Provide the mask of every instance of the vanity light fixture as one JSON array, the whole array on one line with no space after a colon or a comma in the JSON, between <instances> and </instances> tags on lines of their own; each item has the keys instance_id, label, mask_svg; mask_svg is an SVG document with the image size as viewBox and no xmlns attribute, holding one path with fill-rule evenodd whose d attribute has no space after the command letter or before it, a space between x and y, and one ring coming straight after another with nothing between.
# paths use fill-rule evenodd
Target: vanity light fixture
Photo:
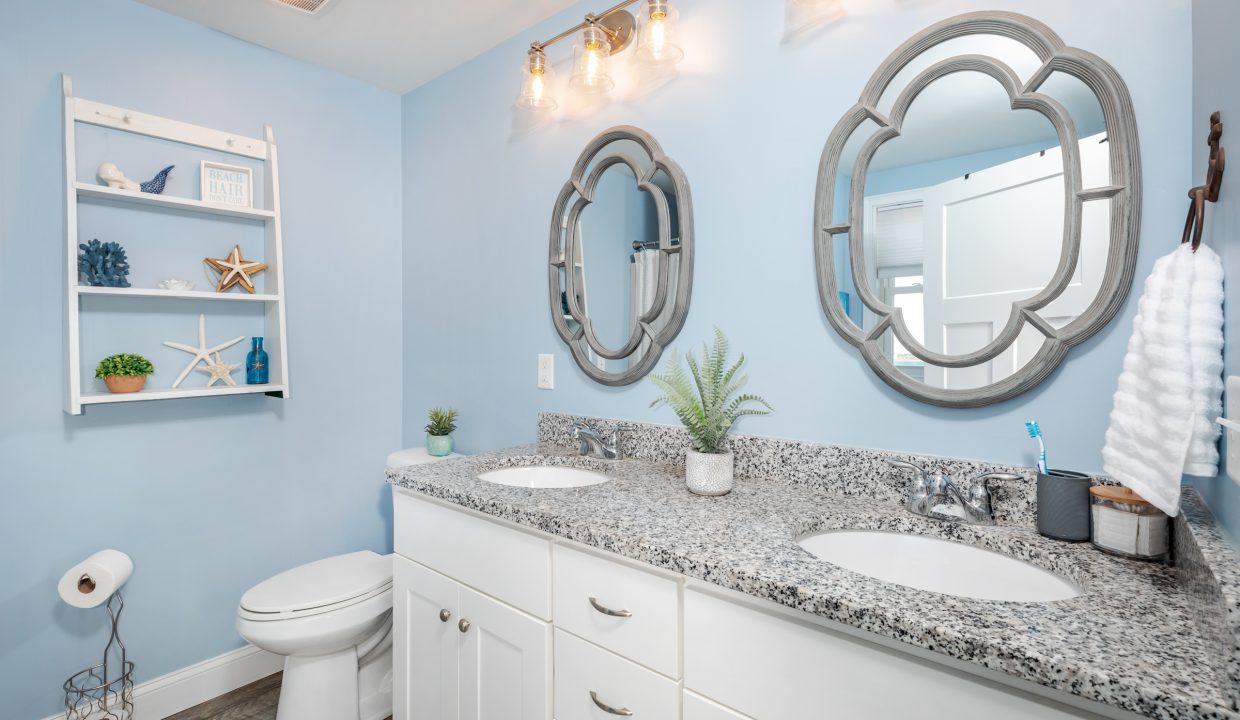
<instances>
[{"instance_id":1,"label":"vanity light fixture","mask_svg":"<svg viewBox=\"0 0 1240 720\"><path fill-rule=\"evenodd\" d=\"M552 95L551 64L546 58L545 48L569 37L577 36L573 57L573 71L568 86L579 92L593 95L606 93L615 86L609 72L610 56L627 48L636 35L640 36L637 58L644 63L666 67L673 66L683 58L684 52L676 42L676 22L679 14L670 0L625 0L598 14L587 14L582 22L547 40L531 44L527 63L523 64L523 73L516 106L529 110L552 110L558 106ZM625 8L642 3L640 20Z\"/></svg>"}]
</instances>

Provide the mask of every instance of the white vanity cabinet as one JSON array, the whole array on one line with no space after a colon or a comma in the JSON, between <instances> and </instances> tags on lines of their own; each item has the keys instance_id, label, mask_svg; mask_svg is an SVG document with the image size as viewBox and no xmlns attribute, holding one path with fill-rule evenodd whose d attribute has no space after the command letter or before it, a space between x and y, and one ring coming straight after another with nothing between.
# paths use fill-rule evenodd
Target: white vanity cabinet
<instances>
[{"instance_id":1,"label":"white vanity cabinet","mask_svg":"<svg viewBox=\"0 0 1240 720\"><path fill-rule=\"evenodd\" d=\"M398 720L481 720L485 718L510 718L514 720L544 720L550 717L551 624L473 590L412 561L397 556L394 573L394 717Z\"/></svg>"},{"instance_id":2,"label":"white vanity cabinet","mask_svg":"<svg viewBox=\"0 0 1240 720\"><path fill-rule=\"evenodd\" d=\"M1070 718L1131 718L1135 716L922 651L790 609L572 543L404 491L395 492L394 653L394 720L747 720L892 719L914 717L924 720L1066 720Z\"/></svg>"}]
</instances>

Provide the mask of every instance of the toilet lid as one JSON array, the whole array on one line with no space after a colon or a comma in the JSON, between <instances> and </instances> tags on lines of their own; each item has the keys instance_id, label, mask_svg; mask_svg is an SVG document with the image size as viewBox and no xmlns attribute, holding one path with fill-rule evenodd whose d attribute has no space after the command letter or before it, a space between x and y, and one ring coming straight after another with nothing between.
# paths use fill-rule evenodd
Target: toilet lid
<instances>
[{"instance_id":1,"label":"toilet lid","mask_svg":"<svg viewBox=\"0 0 1240 720\"><path fill-rule=\"evenodd\" d=\"M244 610L259 613L280 613L293 612L342 603L370 593L392 582L392 557L379 555L371 551L361 551L315 561L278 574L256 585L243 595L240 604Z\"/></svg>"}]
</instances>

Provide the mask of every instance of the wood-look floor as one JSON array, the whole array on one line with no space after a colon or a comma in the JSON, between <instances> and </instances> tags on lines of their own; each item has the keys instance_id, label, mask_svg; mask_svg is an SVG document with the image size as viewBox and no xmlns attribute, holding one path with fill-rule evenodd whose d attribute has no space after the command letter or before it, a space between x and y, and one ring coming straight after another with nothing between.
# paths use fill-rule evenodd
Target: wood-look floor
<instances>
[{"instance_id":1,"label":"wood-look floor","mask_svg":"<svg viewBox=\"0 0 1240 720\"><path fill-rule=\"evenodd\" d=\"M282 673L277 673L169 717L164 720L274 720L276 716Z\"/></svg>"},{"instance_id":2,"label":"wood-look floor","mask_svg":"<svg viewBox=\"0 0 1240 720\"><path fill-rule=\"evenodd\" d=\"M275 720L282 675L282 673L276 673L265 678L171 716L165 720Z\"/></svg>"}]
</instances>

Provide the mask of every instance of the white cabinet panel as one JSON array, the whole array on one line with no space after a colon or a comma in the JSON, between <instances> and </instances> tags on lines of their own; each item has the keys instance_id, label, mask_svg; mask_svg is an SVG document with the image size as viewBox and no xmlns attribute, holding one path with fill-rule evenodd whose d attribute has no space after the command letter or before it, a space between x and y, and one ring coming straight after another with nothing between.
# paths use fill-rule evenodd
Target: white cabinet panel
<instances>
[{"instance_id":1,"label":"white cabinet panel","mask_svg":"<svg viewBox=\"0 0 1240 720\"><path fill-rule=\"evenodd\" d=\"M679 582L557 544L554 549L554 624L672 678L680 678L679 637ZM629 614L625 616L608 615L606 610Z\"/></svg>"},{"instance_id":2,"label":"white cabinet panel","mask_svg":"<svg viewBox=\"0 0 1240 720\"><path fill-rule=\"evenodd\" d=\"M685 590L685 687L761 720L804 720L808 718L851 718L943 720L1060 720L1098 716L1057 705L826 629L794 621L693 590Z\"/></svg>"},{"instance_id":3,"label":"white cabinet panel","mask_svg":"<svg viewBox=\"0 0 1240 720\"><path fill-rule=\"evenodd\" d=\"M551 666L551 629L549 624L462 586L458 588L460 613L457 627L461 638L459 661L459 720L548 720L551 716L550 692ZM460 622L468 622L467 630L461 631Z\"/></svg>"},{"instance_id":4,"label":"white cabinet panel","mask_svg":"<svg viewBox=\"0 0 1240 720\"><path fill-rule=\"evenodd\" d=\"M454 720L457 716L457 659L459 639L456 627L457 607L457 584L448 578L401 557L395 557L394 575L393 614L394 655L393 660L394 720ZM445 610L448 614L448 621L440 619Z\"/></svg>"},{"instance_id":5,"label":"white cabinet panel","mask_svg":"<svg viewBox=\"0 0 1240 720\"><path fill-rule=\"evenodd\" d=\"M550 620L550 579L551 545L548 540L399 492L394 492L395 552L545 620Z\"/></svg>"},{"instance_id":6,"label":"white cabinet panel","mask_svg":"<svg viewBox=\"0 0 1240 720\"><path fill-rule=\"evenodd\" d=\"M557 628L555 632L555 720L613 720L628 713L642 720L678 720L680 684ZM601 705L611 707L611 713Z\"/></svg>"},{"instance_id":7,"label":"white cabinet panel","mask_svg":"<svg viewBox=\"0 0 1240 720\"><path fill-rule=\"evenodd\" d=\"M695 693L685 690L683 694L683 720L751 720L746 717Z\"/></svg>"}]
</instances>

